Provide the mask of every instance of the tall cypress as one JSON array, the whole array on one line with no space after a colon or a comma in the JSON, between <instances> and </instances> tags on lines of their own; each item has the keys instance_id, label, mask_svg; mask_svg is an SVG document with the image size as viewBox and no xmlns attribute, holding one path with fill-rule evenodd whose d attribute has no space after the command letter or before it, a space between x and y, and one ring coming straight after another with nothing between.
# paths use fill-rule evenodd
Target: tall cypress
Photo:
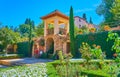
<instances>
[{"instance_id":1,"label":"tall cypress","mask_svg":"<svg viewBox=\"0 0 120 77\"><path fill-rule=\"evenodd\" d=\"M89 23L92 24L93 24L92 19L92 17L90 17Z\"/></svg>"},{"instance_id":2,"label":"tall cypress","mask_svg":"<svg viewBox=\"0 0 120 77\"><path fill-rule=\"evenodd\" d=\"M75 57L75 44L74 31L74 22L73 9L71 5L70 11L69 22L70 26L69 30L70 34L70 50L71 54Z\"/></svg>"}]
</instances>

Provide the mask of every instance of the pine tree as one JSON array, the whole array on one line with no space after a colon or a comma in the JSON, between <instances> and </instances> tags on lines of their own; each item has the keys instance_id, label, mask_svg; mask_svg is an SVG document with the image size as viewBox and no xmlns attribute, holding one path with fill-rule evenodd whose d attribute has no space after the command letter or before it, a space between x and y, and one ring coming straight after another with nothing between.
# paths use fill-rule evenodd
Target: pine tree
<instances>
[{"instance_id":1,"label":"pine tree","mask_svg":"<svg viewBox=\"0 0 120 77\"><path fill-rule=\"evenodd\" d=\"M93 24L92 19L92 17L90 17L89 23L92 24Z\"/></svg>"},{"instance_id":2,"label":"pine tree","mask_svg":"<svg viewBox=\"0 0 120 77\"><path fill-rule=\"evenodd\" d=\"M74 23L73 10L72 6L71 5L70 12L70 17L69 22L70 26L69 30L70 34L70 50L72 55L75 56L75 44L74 31Z\"/></svg>"}]
</instances>

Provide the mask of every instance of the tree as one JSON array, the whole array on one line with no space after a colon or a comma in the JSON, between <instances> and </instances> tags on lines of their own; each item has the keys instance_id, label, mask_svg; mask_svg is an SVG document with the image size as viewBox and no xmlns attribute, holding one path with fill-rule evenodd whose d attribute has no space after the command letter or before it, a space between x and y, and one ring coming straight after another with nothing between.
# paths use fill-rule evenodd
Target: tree
<instances>
[{"instance_id":1,"label":"tree","mask_svg":"<svg viewBox=\"0 0 120 77\"><path fill-rule=\"evenodd\" d=\"M35 30L36 36L40 36L44 35L44 22L41 23L37 26Z\"/></svg>"},{"instance_id":2,"label":"tree","mask_svg":"<svg viewBox=\"0 0 120 77\"><path fill-rule=\"evenodd\" d=\"M72 6L71 5L70 12L70 17L69 22L70 26L69 30L70 34L70 50L72 55L75 56L75 44L74 31L74 23L73 10Z\"/></svg>"},{"instance_id":3,"label":"tree","mask_svg":"<svg viewBox=\"0 0 120 77\"><path fill-rule=\"evenodd\" d=\"M92 24L93 24L92 19L92 17L90 17L89 23Z\"/></svg>"},{"instance_id":4,"label":"tree","mask_svg":"<svg viewBox=\"0 0 120 77\"><path fill-rule=\"evenodd\" d=\"M114 18L113 20L113 15L110 11L111 8L114 1L115 0L102 0L102 3L97 7L96 12L97 14L104 17L104 22L101 24L110 25L108 26L113 26Z\"/></svg>"},{"instance_id":5,"label":"tree","mask_svg":"<svg viewBox=\"0 0 120 77\"><path fill-rule=\"evenodd\" d=\"M12 44L16 43L20 41L20 34L18 32L14 32L14 31L8 28L5 27L1 28L0 29L0 40L4 46L6 50L8 44Z\"/></svg>"},{"instance_id":6,"label":"tree","mask_svg":"<svg viewBox=\"0 0 120 77\"><path fill-rule=\"evenodd\" d=\"M87 23L87 18L85 13L83 13L83 20L84 18Z\"/></svg>"},{"instance_id":7,"label":"tree","mask_svg":"<svg viewBox=\"0 0 120 77\"><path fill-rule=\"evenodd\" d=\"M23 24L32 25L32 28L35 29L35 26L34 21L29 18L26 18L25 23Z\"/></svg>"},{"instance_id":8,"label":"tree","mask_svg":"<svg viewBox=\"0 0 120 77\"><path fill-rule=\"evenodd\" d=\"M28 37L30 28L30 25L25 24L21 24L19 27L19 31L22 37Z\"/></svg>"},{"instance_id":9,"label":"tree","mask_svg":"<svg viewBox=\"0 0 120 77\"><path fill-rule=\"evenodd\" d=\"M115 0L111 9L110 8L110 12L113 14L114 20L115 20L113 24L117 26L119 26L120 24L120 0Z\"/></svg>"}]
</instances>

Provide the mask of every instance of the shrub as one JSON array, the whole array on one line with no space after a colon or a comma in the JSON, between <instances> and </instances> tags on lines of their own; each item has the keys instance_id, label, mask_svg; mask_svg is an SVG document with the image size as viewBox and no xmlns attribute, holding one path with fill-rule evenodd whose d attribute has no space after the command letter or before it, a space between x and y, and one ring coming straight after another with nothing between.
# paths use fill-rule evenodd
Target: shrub
<instances>
[{"instance_id":1,"label":"shrub","mask_svg":"<svg viewBox=\"0 0 120 77\"><path fill-rule=\"evenodd\" d=\"M29 57L27 56L32 55L32 52L29 53L29 47L28 49L29 45L29 42L25 41L27 42L23 42L17 43L18 48L17 49L17 54L24 54L26 58L27 57ZM31 50L32 50L33 43L32 41Z\"/></svg>"},{"instance_id":2,"label":"shrub","mask_svg":"<svg viewBox=\"0 0 120 77\"><path fill-rule=\"evenodd\" d=\"M4 48L4 46L0 44L0 52L2 52Z\"/></svg>"}]
</instances>

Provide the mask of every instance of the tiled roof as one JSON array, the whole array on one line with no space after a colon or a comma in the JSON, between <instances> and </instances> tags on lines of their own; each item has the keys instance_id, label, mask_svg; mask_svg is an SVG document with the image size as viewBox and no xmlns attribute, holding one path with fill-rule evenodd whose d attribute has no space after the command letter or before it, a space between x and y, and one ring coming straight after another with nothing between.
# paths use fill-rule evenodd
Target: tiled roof
<instances>
[{"instance_id":1,"label":"tiled roof","mask_svg":"<svg viewBox=\"0 0 120 77\"><path fill-rule=\"evenodd\" d=\"M61 13L60 11L56 10L40 18L44 20L45 19L50 18L48 17L58 16L62 17L66 19L69 19L69 17Z\"/></svg>"}]
</instances>

